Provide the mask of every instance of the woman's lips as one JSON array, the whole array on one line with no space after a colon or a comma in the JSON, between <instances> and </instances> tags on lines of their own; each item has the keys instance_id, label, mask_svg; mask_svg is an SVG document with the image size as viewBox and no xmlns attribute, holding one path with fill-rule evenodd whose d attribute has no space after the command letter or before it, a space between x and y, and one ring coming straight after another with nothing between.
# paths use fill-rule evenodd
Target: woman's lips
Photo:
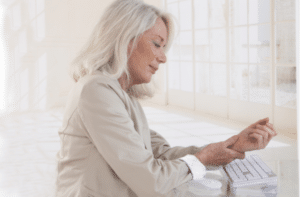
<instances>
[{"instance_id":1,"label":"woman's lips","mask_svg":"<svg viewBox=\"0 0 300 197\"><path fill-rule=\"evenodd\" d=\"M157 69L153 68L155 67L150 66L151 70L152 68L152 72L154 75Z\"/></svg>"}]
</instances>

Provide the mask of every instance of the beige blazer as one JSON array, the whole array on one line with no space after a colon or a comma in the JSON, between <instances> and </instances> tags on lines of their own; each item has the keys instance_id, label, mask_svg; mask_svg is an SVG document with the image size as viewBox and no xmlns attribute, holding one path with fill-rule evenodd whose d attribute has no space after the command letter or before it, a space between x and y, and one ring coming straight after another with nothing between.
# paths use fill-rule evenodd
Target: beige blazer
<instances>
[{"instance_id":1,"label":"beige blazer","mask_svg":"<svg viewBox=\"0 0 300 197\"><path fill-rule=\"evenodd\" d=\"M149 128L145 115L141 106L137 100L129 96L121 87L118 81L103 75L98 71L93 75L85 76L76 83L71 91L70 91L64 116L62 126L59 130L59 134L61 143L61 148L57 155L57 173L56 196L61 197L140 197L165 196L175 188L192 179L192 174L187 172L189 169L184 161L178 158L180 158L188 154L194 154L202 149L199 147L175 147L171 148L165 139L160 135Z\"/></svg>"}]
</instances>

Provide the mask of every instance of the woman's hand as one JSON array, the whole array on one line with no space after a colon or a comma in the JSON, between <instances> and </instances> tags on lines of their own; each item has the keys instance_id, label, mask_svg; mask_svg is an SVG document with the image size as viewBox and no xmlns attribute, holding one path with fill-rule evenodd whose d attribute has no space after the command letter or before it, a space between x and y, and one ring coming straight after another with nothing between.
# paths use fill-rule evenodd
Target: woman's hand
<instances>
[{"instance_id":1,"label":"woman's hand","mask_svg":"<svg viewBox=\"0 0 300 197\"><path fill-rule=\"evenodd\" d=\"M269 118L264 118L266 119L262 119L251 125L245 129L239 134L238 135L238 139L236 143L231 147L230 148L239 152L243 152L255 150L264 149L272 138L277 135L276 131L274 129L273 125L269 123Z\"/></svg>"},{"instance_id":2,"label":"woman's hand","mask_svg":"<svg viewBox=\"0 0 300 197\"><path fill-rule=\"evenodd\" d=\"M243 159L245 158L245 154L228 148L229 147L236 143L239 138L237 135L236 135L223 142L215 143L210 144L194 155L200 160L200 162L204 165L217 165L215 166L221 165L225 165L229 163L235 159Z\"/></svg>"}]
</instances>

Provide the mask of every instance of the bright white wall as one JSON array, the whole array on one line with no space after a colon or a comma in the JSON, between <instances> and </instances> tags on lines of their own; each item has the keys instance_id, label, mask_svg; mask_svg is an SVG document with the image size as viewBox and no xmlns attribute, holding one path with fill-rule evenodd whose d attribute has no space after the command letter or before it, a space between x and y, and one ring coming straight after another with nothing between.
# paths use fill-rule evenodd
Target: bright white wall
<instances>
[{"instance_id":1,"label":"bright white wall","mask_svg":"<svg viewBox=\"0 0 300 197\"><path fill-rule=\"evenodd\" d=\"M25 111L39 109L47 109L57 107L64 107L68 93L73 83L74 83L68 75L68 67L73 59L87 40L97 22L107 6L114 1L110 0L74 0L70 1L66 0L54 0L50 1L44 0L10 0L12 1L1 1L7 7L6 24L4 30L7 36L6 42L10 59L5 69L7 79L5 95L5 103L9 111ZM145 2L155 6L162 7L161 0L145 0Z\"/></svg>"},{"instance_id":2,"label":"bright white wall","mask_svg":"<svg viewBox=\"0 0 300 197\"><path fill-rule=\"evenodd\" d=\"M112 0L85 0L84 2L80 0L65 1L63 4L60 0L49 2L49 37L64 38L67 42L67 51L65 51L68 55L64 57L63 46L57 46L63 51L61 52L56 51L59 60L64 60L59 64L55 65L57 72L53 73L52 78L53 85L50 85L50 95L54 95L49 99L49 107L63 106L66 101L68 92L73 82L68 78L64 77L67 75L67 66L88 38L99 19L107 6L109 6ZM145 0L146 3L159 7L162 7L162 0ZM161 84L162 78L162 72L159 72L158 83ZM65 69L61 72L58 72L62 66ZM62 32L62 28L68 30ZM56 90L57 87L60 87L59 91ZM67 9L69 13L65 13ZM63 40L61 44L63 44Z\"/></svg>"}]
</instances>

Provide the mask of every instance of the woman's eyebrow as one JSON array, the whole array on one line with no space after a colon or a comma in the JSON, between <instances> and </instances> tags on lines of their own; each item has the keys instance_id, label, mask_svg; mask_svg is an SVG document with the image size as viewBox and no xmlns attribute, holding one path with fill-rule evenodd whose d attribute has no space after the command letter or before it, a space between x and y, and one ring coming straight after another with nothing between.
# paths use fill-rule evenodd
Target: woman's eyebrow
<instances>
[{"instance_id":1,"label":"woman's eyebrow","mask_svg":"<svg viewBox=\"0 0 300 197\"><path fill-rule=\"evenodd\" d=\"M156 34L155 36L160 38L162 43L163 41L164 43L164 37L163 39L160 35Z\"/></svg>"},{"instance_id":2,"label":"woman's eyebrow","mask_svg":"<svg viewBox=\"0 0 300 197\"><path fill-rule=\"evenodd\" d=\"M164 42L164 37L163 39L160 35L156 34L153 36L158 37L161 39L161 42ZM166 47L166 43L163 47L164 49Z\"/></svg>"}]
</instances>

